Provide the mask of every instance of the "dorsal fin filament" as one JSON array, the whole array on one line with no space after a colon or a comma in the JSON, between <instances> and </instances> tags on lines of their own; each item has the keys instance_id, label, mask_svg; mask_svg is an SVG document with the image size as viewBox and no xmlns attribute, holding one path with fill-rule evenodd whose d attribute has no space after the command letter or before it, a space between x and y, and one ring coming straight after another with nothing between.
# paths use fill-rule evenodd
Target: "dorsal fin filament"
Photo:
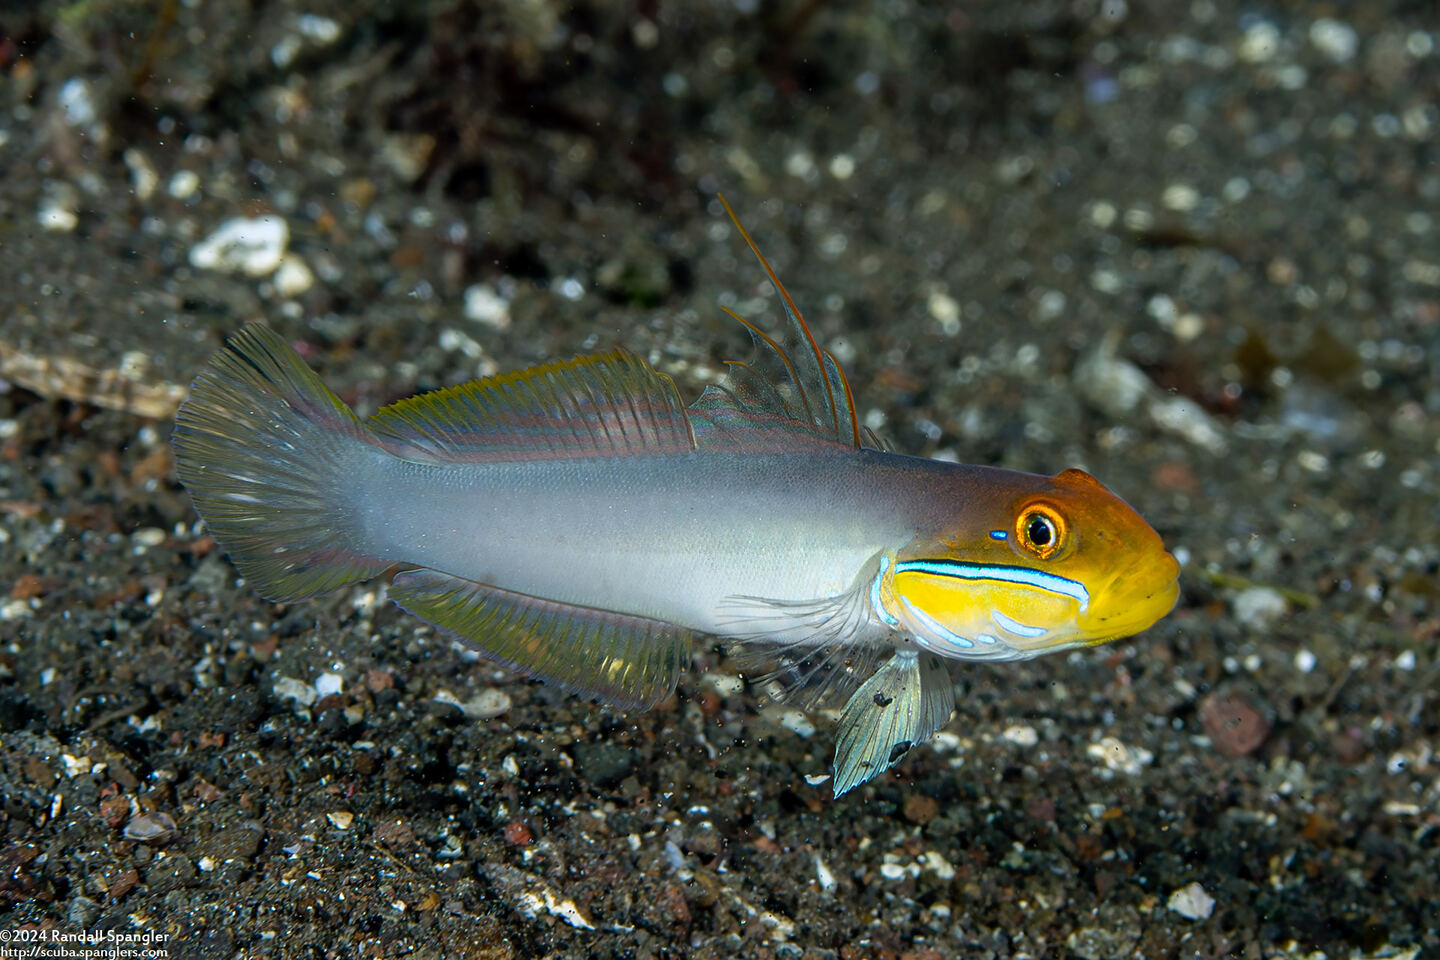
<instances>
[{"instance_id":1,"label":"dorsal fin filament","mask_svg":"<svg viewBox=\"0 0 1440 960\"><path fill-rule=\"evenodd\" d=\"M848 412L851 431L854 438L854 442L857 447L861 446L861 433L853 394L847 378L837 358L827 348L824 352L827 374L834 372L836 381L843 394L845 402L845 408Z\"/></svg>"},{"instance_id":2,"label":"dorsal fin filament","mask_svg":"<svg viewBox=\"0 0 1440 960\"><path fill-rule=\"evenodd\" d=\"M785 366L787 373L796 388L807 417L813 422L814 414L799 377L798 373L783 346L757 326L721 303L720 308L768 346Z\"/></svg>"},{"instance_id":3,"label":"dorsal fin filament","mask_svg":"<svg viewBox=\"0 0 1440 960\"><path fill-rule=\"evenodd\" d=\"M836 439L845 440L843 425L849 423L849 441L856 447L861 446L861 435L854 407L853 395L843 370L830 352L821 348L792 298L723 195L717 193L717 197L740 234L759 261L782 299L787 313L808 346L816 369L816 377L823 386L831 422L831 430ZM782 360L812 421L817 420L804 384L794 365L783 349L770 337L732 311L721 307L772 348ZM845 416L841 415L841 402L845 407ZM837 398L837 388L842 396Z\"/></svg>"}]
</instances>

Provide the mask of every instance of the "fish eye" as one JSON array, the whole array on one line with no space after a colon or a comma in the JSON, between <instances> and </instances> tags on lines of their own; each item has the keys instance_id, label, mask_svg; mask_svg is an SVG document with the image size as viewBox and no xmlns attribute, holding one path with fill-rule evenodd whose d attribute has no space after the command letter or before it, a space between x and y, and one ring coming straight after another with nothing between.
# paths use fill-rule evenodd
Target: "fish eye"
<instances>
[{"instance_id":1,"label":"fish eye","mask_svg":"<svg viewBox=\"0 0 1440 960\"><path fill-rule=\"evenodd\" d=\"M1063 549L1067 526L1058 511L1048 505L1034 504L1021 511L1016 522L1016 537L1022 547L1039 559L1050 559Z\"/></svg>"}]
</instances>

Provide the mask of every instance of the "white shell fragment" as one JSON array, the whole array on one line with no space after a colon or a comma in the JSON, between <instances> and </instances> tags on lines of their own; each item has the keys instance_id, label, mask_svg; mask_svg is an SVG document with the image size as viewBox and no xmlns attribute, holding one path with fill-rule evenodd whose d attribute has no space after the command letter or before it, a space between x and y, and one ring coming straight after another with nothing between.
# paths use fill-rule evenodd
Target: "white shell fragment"
<instances>
[{"instance_id":1,"label":"white shell fragment","mask_svg":"<svg viewBox=\"0 0 1440 960\"><path fill-rule=\"evenodd\" d=\"M1118 355L1119 333L1113 332L1076 364L1071 379L1081 397L1095 408L1116 420L1124 420L1142 410L1160 428L1216 455L1223 454L1228 446L1223 428L1198 404L1188 398L1166 394L1136 365Z\"/></svg>"},{"instance_id":2,"label":"white shell fragment","mask_svg":"<svg viewBox=\"0 0 1440 960\"><path fill-rule=\"evenodd\" d=\"M461 710L467 718L478 720L492 719L510 711L512 704L511 698L503 690L488 688L461 704Z\"/></svg>"},{"instance_id":3,"label":"white shell fragment","mask_svg":"<svg viewBox=\"0 0 1440 960\"><path fill-rule=\"evenodd\" d=\"M96 103L94 91L89 82L83 78L75 77L67 80L59 89L57 100L61 116L67 124L73 127L87 127L96 123L99 113Z\"/></svg>"},{"instance_id":4,"label":"white shell fragment","mask_svg":"<svg viewBox=\"0 0 1440 960\"><path fill-rule=\"evenodd\" d=\"M837 887L837 881L832 871L817 853L814 858L816 872L816 880L822 892L830 893Z\"/></svg>"},{"instance_id":5,"label":"white shell fragment","mask_svg":"<svg viewBox=\"0 0 1440 960\"><path fill-rule=\"evenodd\" d=\"M476 284L467 288L464 293L464 313L468 319L484 324L498 330L504 330L510 326L510 311L509 302L491 287L484 284Z\"/></svg>"},{"instance_id":6,"label":"white shell fragment","mask_svg":"<svg viewBox=\"0 0 1440 960\"><path fill-rule=\"evenodd\" d=\"M1173 892L1167 902L1167 907L1172 911L1190 920L1203 920L1210 917L1216 902L1198 882L1194 882Z\"/></svg>"},{"instance_id":7,"label":"white shell fragment","mask_svg":"<svg viewBox=\"0 0 1440 960\"><path fill-rule=\"evenodd\" d=\"M279 699L284 700L288 699L293 700L300 706L307 707L314 703L318 698L318 693L312 685L293 677L281 676L276 679L273 685L273 693Z\"/></svg>"},{"instance_id":8,"label":"white shell fragment","mask_svg":"<svg viewBox=\"0 0 1440 960\"><path fill-rule=\"evenodd\" d=\"M1200 405L1186 397L1172 396L1154 401L1150 407L1151 418L1160 428L1177 435L1217 456L1226 452L1227 442L1219 426Z\"/></svg>"},{"instance_id":9,"label":"white shell fragment","mask_svg":"<svg viewBox=\"0 0 1440 960\"><path fill-rule=\"evenodd\" d=\"M47 185L42 195L36 211L36 222L44 229L51 232L64 233L73 231L78 225L78 193L75 187L68 183L57 181Z\"/></svg>"},{"instance_id":10,"label":"white shell fragment","mask_svg":"<svg viewBox=\"0 0 1440 960\"><path fill-rule=\"evenodd\" d=\"M1287 613L1288 604L1279 592L1270 587L1257 586L1244 588L1231 601L1236 618L1245 626L1257 629L1263 629Z\"/></svg>"},{"instance_id":11,"label":"white shell fragment","mask_svg":"<svg viewBox=\"0 0 1440 960\"><path fill-rule=\"evenodd\" d=\"M169 814L162 811L155 811L134 817L124 828L123 835L128 839L147 843L166 840L174 836L177 832L176 822Z\"/></svg>"},{"instance_id":12,"label":"white shell fragment","mask_svg":"<svg viewBox=\"0 0 1440 960\"><path fill-rule=\"evenodd\" d=\"M1117 356L1118 338L1112 334L1107 336L1096 349L1084 356L1077 364L1071 377L1080 395L1093 406L1110 417L1118 419L1126 417L1156 392L1157 388L1144 372L1134 364Z\"/></svg>"},{"instance_id":13,"label":"white shell fragment","mask_svg":"<svg viewBox=\"0 0 1440 960\"><path fill-rule=\"evenodd\" d=\"M812 720L801 711L793 708L777 711L775 718L780 725L803 739L808 739L816 733L816 728Z\"/></svg>"},{"instance_id":14,"label":"white shell fragment","mask_svg":"<svg viewBox=\"0 0 1440 960\"><path fill-rule=\"evenodd\" d=\"M314 285L315 276L304 259L295 254L285 254L273 278L275 291L282 299L292 299L306 292Z\"/></svg>"},{"instance_id":15,"label":"white shell fragment","mask_svg":"<svg viewBox=\"0 0 1440 960\"><path fill-rule=\"evenodd\" d=\"M1002 733L1003 738L1013 744L1023 747L1035 747L1039 741L1039 735L1033 726L1019 724L1009 726Z\"/></svg>"},{"instance_id":16,"label":"white shell fragment","mask_svg":"<svg viewBox=\"0 0 1440 960\"><path fill-rule=\"evenodd\" d=\"M1345 63L1354 59L1359 47L1359 38L1355 29L1347 23L1329 18L1321 18L1312 23L1309 30L1309 38L1312 45L1336 63Z\"/></svg>"},{"instance_id":17,"label":"white shell fragment","mask_svg":"<svg viewBox=\"0 0 1440 960\"><path fill-rule=\"evenodd\" d=\"M572 900L560 900L553 891L542 887L535 891L523 891L519 898L521 912L530 917L538 915L542 910L562 920L577 929L594 930L595 928L581 912Z\"/></svg>"},{"instance_id":18,"label":"white shell fragment","mask_svg":"<svg viewBox=\"0 0 1440 960\"><path fill-rule=\"evenodd\" d=\"M1102 764L1104 769L1113 773L1120 773L1130 776L1138 776L1153 760L1153 754L1143 747L1127 745L1113 737L1105 737L1095 743L1090 744L1087 748L1088 755Z\"/></svg>"},{"instance_id":19,"label":"white shell fragment","mask_svg":"<svg viewBox=\"0 0 1440 960\"><path fill-rule=\"evenodd\" d=\"M266 276L274 272L282 263L288 242L288 225L284 219L277 216L264 216L255 218L234 218L225 222L205 239L190 249L189 261L194 267L229 273L241 273L254 277Z\"/></svg>"}]
</instances>

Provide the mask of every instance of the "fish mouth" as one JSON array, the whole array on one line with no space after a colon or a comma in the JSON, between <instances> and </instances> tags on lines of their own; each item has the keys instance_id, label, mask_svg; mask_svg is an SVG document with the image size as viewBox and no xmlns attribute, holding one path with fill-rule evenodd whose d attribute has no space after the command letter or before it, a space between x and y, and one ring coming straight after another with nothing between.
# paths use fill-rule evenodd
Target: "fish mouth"
<instances>
[{"instance_id":1,"label":"fish mouth","mask_svg":"<svg viewBox=\"0 0 1440 960\"><path fill-rule=\"evenodd\" d=\"M1104 597L1103 603L1092 603L1091 608L1081 619L1079 626L1093 645L1142 632L1167 615L1177 605L1180 589L1178 578L1180 567L1174 556L1165 551L1162 558L1142 561L1115 575L1098 594Z\"/></svg>"}]
</instances>

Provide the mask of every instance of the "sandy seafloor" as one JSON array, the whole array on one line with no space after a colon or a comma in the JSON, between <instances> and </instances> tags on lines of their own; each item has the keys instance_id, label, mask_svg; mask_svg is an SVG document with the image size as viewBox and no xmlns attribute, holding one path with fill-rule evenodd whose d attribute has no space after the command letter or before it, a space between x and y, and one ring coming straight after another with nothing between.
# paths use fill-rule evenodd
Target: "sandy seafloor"
<instances>
[{"instance_id":1,"label":"sandy seafloor","mask_svg":"<svg viewBox=\"0 0 1440 960\"><path fill-rule=\"evenodd\" d=\"M11 3L0 12L0 929L164 934L165 957L1188 957L1420 957L1440 954L1437 565L1440 561L1440 17L1429 3L703 3L563 6L549 1ZM362 413L418 390L621 343L649 358L691 396L746 344L716 304L776 321L761 275L712 198L724 190L853 379L863 416L902 451L1046 472L1084 465L1147 516L1185 563L1180 607L1143 637L1022 665L956 665L958 711L939 739L839 802L829 797L834 718L765 710L725 657L707 649L672 700L650 714L605 711L491 668L389 606L378 583L283 608L260 600L207 539L172 471L169 416L182 386L227 334L254 317L278 327ZM256 250L252 276L205 257L202 242L232 217L283 218L287 247Z\"/></svg>"}]
</instances>

